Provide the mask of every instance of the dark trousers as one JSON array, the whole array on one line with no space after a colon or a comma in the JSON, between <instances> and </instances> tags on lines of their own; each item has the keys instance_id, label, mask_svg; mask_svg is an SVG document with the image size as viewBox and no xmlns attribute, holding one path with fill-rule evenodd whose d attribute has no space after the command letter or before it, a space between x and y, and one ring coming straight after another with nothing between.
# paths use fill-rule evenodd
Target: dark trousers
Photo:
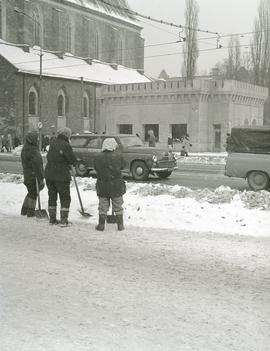
<instances>
[{"instance_id":1,"label":"dark trousers","mask_svg":"<svg viewBox=\"0 0 270 351\"><path fill-rule=\"evenodd\" d=\"M31 200L35 200L37 199L37 195L36 182L31 182L33 183L25 183L26 189L27 187L28 195L27 193L28 198L33 199Z\"/></svg>"},{"instance_id":2,"label":"dark trousers","mask_svg":"<svg viewBox=\"0 0 270 351\"><path fill-rule=\"evenodd\" d=\"M62 182L58 181L52 181L46 180L46 184L48 189L48 194L49 198L48 202L49 210L52 209L56 209L57 203L58 193L59 195L61 206L61 210L68 211L70 206L71 201L70 190L70 181L66 181Z\"/></svg>"}]
</instances>

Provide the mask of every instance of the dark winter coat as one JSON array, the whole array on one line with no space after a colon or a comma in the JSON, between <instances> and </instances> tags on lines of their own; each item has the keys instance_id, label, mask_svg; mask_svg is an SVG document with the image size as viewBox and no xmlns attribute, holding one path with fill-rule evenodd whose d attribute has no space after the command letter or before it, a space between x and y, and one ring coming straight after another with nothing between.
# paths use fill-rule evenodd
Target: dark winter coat
<instances>
[{"instance_id":1,"label":"dark winter coat","mask_svg":"<svg viewBox=\"0 0 270 351\"><path fill-rule=\"evenodd\" d=\"M27 133L26 140L21 152L21 160L23 169L24 179L24 183L27 184L31 183L35 183L37 177L39 184L43 181L44 177L43 162L38 146L38 134L33 132L34 133Z\"/></svg>"},{"instance_id":2,"label":"dark winter coat","mask_svg":"<svg viewBox=\"0 0 270 351\"><path fill-rule=\"evenodd\" d=\"M109 151L105 150L99 154L94 160L94 167L96 171L97 176L96 189L98 196L107 198L118 197L122 196L126 191L125 181L122 176L121 171L124 167L124 160L121 154L116 151Z\"/></svg>"},{"instance_id":3,"label":"dark winter coat","mask_svg":"<svg viewBox=\"0 0 270 351\"><path fill-rule=\"evenodd\" d=\"M58 137L54 140L50 146L47 156L47 163L45 169L45 176L46 180L53 181L71 181L70 170L71 166L76 164L76 158L71 147L67 138L63 135L58 135Z\"/></svg>"}]
</instances>

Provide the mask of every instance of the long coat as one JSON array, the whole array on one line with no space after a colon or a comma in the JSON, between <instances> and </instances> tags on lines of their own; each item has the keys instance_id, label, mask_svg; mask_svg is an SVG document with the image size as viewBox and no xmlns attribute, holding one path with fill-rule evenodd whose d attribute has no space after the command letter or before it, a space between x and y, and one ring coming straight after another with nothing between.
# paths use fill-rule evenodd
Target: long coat
<instances>
[{"instance_id":1,"label":"long coat","mask_svg":"<svg viewBox=\"0 0 270 351\"><path fill-rule=\"evenodd\" d=\"M60 134L52 143L50 146L49 151L47 155L47 163L45 169L45 176L46 180L53 181L61 181L63 182L71 180L70 170L70 166L74 165L75 167L76 162L76 158L70 145L68 140L65 136Z\"/></svg>"},{"instance_id":2,"label":"long coat","mask_svg":"<svg viewBox=\"0 0 270 351\"><path fill-rule=\"evenodd\" d=\"M35 183L37 177L38 183L42 182L44 178L43 161L40 153L38 147L38 138L37 134L33 133L29 133L26 138L26 141L22 149L21 154L21 160L23 169L24 179L24 184Z\"/></svg>"},{"instance_id":3,"label":"long coat","mask_svg":"<svg viewBox=\"0 0 270 351\"><path fill-rule=\"evenodd\" d=\"M126 191L125 181L124 180L121 171L124 167L124 160L121 154L116 151L109 151L105 150L99 154L94 160L94 166L97 176L96 189L98 197L104 197L108 198L119 197L123 195Z\"/></svg>"}]
</instances>

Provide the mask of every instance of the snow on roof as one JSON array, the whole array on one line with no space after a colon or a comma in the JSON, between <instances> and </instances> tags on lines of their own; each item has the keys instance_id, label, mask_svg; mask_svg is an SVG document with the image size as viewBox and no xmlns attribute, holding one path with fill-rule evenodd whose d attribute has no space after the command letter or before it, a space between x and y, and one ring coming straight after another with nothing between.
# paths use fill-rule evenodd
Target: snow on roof
<instances>
[{"instance_id":1,"label":"snow on roof","mask_svg":"<svg viewBox=\"0 0 270 351\"><path fill-rule=\"evenodd\" d=\"M76 57L71 54L65 54L61 58L55 53L43 51L42 60L42 76L56 77L61 78L75 80L80 80L82 76L84 81L107 85L118 84L140 83L149 82L151 80L136 70L120 65L113 65L92 59L87 60L83 58ZM36 46L32 48L29 48L29 52L25 52L22 45L16 45L0 40L0 55L4 58L21 72L37 75L40 75L40 48Z\"/></svg>"},{"instance_id":2,"label":"snow on roof","mask_svg":"<svg viewBox=\"0 0 270 351\"><path fill-rule=\"evenodd\" d=\"M130 8L125 0L67 0L65 1L78 6L83 7L90 10L96 11L103 14L108 15L133 24L139 26L139 22L134 15L130 12Z\"/></svg>"}]
</instances>

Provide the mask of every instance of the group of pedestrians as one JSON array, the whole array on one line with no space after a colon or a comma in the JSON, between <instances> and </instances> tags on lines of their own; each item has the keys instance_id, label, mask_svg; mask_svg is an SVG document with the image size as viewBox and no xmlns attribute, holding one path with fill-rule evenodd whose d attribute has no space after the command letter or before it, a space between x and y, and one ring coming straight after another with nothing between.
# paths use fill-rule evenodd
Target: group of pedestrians
<instances>
[{"instance_id":1,"label":"group of pedestrians","mask_svg":"<svg viewBox=\"0 0 270 351\"><path fill-rule=\"evenodd\" d=\"M45 180L48 191L48 202L49 222L52 226L59 224L63 227L69 226L69 212L71 201L70 189L71 175L71 167L76 166L76 159L69 141L72 131L68 128L63 128L51 143L47 156L47 161L44 172L43 165L43 161L39 150L38 133L34 132L28 133L22 151L21 156L24 178L24 183L27 189L27 194L23 202L21 210L21 215L29 217L34 217L38 191L45 187ZM106 138L103 143L102 148L102 152L94 159L94 165L97 175L96 190L99 201L98 209L99 215L99 221L95 230L104 231L106 219L111 203L113 212L116 216L118 230L124 230L123 215L123 196L126 191L126 186L121 171L124 167L124 160L121 154L116 151L118 145L114 138ZM57 219L57 203L58 195L60 200L60 220Z\"/></svg>"},{"instance_id":2,"label":"group of pedestrians","mask_svg":"<svg viewBox=\"0 0 270 351\"><path fill-rule=\"evenodd\" d=\"M20 139L15 135L14 139L11 134L5 134L7 135L2 134L4 135L0 135L0 152L12 152L12 150L16 147L20 145Z\"/></svg>"}]
</instances>

